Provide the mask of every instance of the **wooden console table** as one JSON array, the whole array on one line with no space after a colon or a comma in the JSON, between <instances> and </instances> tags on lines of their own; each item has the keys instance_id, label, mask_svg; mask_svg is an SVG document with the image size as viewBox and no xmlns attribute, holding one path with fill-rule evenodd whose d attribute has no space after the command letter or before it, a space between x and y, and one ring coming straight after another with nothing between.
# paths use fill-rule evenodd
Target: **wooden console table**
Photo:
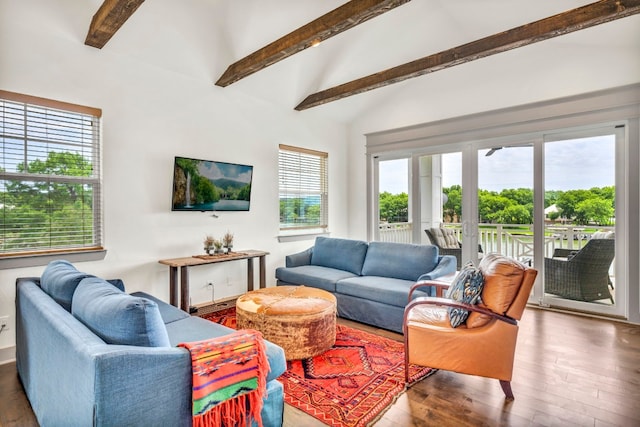
<instances>
[{"instance_id":1,"label":"wooden console table","mask_svg":"<svg viewBox=\"0 0 640 427\"><path fill-rule=\"evenodd\" d=\"M268 252L256 250L243 250L219 256L203 257L188 257L159 260L159 263L169 266L170 278L170 304L177 306L188 312L190 304L189 299L189 276L188 271L190 267L204 265L247 259L247 287L248 291L254 290L253 258L259 258L259 284L260 288L266 288L265 256L269 254ZM178 294L178 269L180 269L180 291Z\"/></svg>"}]
</instances>

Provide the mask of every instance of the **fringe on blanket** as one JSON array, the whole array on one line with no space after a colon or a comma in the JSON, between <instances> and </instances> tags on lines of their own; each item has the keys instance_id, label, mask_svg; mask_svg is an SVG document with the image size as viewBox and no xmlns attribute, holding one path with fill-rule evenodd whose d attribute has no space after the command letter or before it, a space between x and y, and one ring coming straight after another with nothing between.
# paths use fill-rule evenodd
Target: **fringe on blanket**
<instances>
[{"instance_id":1,"label":"fringe on blanket","mask_svg":"<svg viewBox=\"0 0 640 427\"><path fill-rule=\"evenodd\" d=\"M239 330L225 336L191 343L180 343L178 347L183 347L190 351L192 363L193 386L192 393L193 427L249 426L253 420L262 427L261 412L266 391L266 378L269 368L264 341L260 332L253 330Z\"/></svg>"}]
</instances>

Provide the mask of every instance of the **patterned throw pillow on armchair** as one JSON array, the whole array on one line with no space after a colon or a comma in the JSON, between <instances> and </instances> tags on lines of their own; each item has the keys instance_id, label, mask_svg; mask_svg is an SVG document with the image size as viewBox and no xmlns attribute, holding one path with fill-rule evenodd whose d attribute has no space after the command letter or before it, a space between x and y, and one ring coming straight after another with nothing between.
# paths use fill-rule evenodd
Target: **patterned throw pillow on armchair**
<instances>
[{"instance_id":1,"label":"patterned throw pillow on armchair","mask_svg":"<svg viewBox=\"0 0 640 427\"><path fill-rule=\"evenodd\" d=\"M470 304L477 304L480 300L481 295L484 283L483 273L472 264L474 263L468 262L460 272L447 292L446 297L455 301ZM448 310L451 326L455 328L464 323L469 315L469 311L465 309L456 307L449 307Z\"/></svg>"}]
</instances>

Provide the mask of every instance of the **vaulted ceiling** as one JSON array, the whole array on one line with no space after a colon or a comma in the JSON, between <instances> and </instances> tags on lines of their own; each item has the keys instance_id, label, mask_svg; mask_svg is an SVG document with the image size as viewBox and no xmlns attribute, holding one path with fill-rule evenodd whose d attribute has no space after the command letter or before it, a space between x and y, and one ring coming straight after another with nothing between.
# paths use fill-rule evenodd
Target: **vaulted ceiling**
<instances>
[{"instance_id":1,"label":"vaulted ceiling","mask_svg":"<svg viewBox=\"0 0 640 427\"><path fill-rule=\"evenodd\" d=\"M593 48L629 49L640 54L640 0L603 0L598 2L579 0L532 1L492 0L412 0L324 0L320 2L285 0L190 0L179 2L160 0L145 2L141 0L93 0L97 5L85 42L89 46L120 51L153 61L160 52L181 62L169 65L184 72L202 75L203 70L185 69L189 66L205 66L211 81L231 92L237 91L286 107L301 110L314 107L339 120L348 121L380 102L395 98L390 93L399 81L411 79L396 91L408 95L427 84L431 73L480 59L496 62L495 72L500 74L504 58L495 60L499 55L508 55L516 61L527 53L539 59L539 67L554 66L554 61L571 61L570 56L558 57L552 52L559 47L574 46L578 49ZM202 52L202 57L184 61L178 48L181 43L195 44ZM541 47L527 51L528 45L539 42ZM501 53L516 48L521 51L517 54Z\"/></svg>"}]
</instances>

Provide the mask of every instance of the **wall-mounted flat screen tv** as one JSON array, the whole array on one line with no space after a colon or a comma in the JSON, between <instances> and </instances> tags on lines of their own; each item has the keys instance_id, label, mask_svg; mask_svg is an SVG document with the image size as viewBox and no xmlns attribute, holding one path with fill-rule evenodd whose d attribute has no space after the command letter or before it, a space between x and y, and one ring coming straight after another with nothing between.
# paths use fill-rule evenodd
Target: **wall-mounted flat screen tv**
<instances>
[{"instance_id":1,"label":"wall-mounted flat screen tv","mask_svg":"<svg viewBox=\"0 0 640 427\"><path fill-rule=\"evenodd\" d=\"M180 157L176 156L174 163L173 188L172 195L172 211L250 211L250 202L253 166Z\"/></svg>"}]
</instances>

